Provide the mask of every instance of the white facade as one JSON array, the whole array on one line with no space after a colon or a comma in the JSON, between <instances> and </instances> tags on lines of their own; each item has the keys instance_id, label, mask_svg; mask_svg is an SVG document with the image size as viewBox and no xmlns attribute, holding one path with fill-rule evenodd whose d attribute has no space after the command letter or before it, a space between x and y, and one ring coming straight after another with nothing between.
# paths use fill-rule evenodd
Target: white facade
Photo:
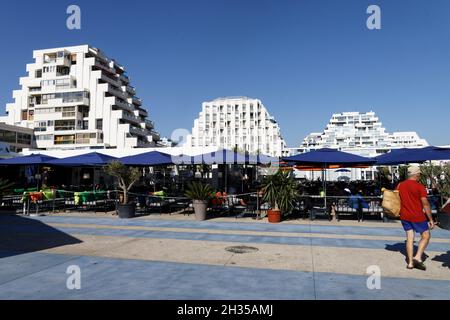
<instances>
[{"instance_id":1,"label":"white facade","mask_svg":"<svg viewBox=\"0 0 450 320\"><path fill-rule=\"evenodd\" d=\"M325 129L322 133L312 133L305 138L299 149L306 151L323 148L333 148L367 157L374 157L387 152L392 149L401 148L418 148L428 146L427 140L420 138L416 132L400 132L388 133L380 120L373 111L368 112L346 112L334 114Z\"/></svg>"},{"instance_id":2,"label":"white facade","mask_svg":"<svg viewBox=\"0 0 450 320\"><path fill-rule=\"evenodd\" d=\"M259 153L271 156L281 156L286 145L281 135L280 129L276 121L268 112L260 100L243 97L228 97L226 98L219 98L202 104L202 110L199 115L198 119L195 120L191 135L187 137L187 144L193 147L200 147L215 146L226 149L232 150L236 148L240 151L246 151L252 153Z\"/></svg>"},{"instance_id":3,"label":"white facade","mask_svg":"<svg viewBox=\"0 0 450 320\"><path fill-rule=\"evenodd\" d=\"M14 103L7 104L6 109L7 116L0 119L5 123L34 129L37 147L41 149L131 148L155 146L160 139L159 134L154 131L153 121L146 120L147 114L140 99L136 97L136 90L132 86L123 66L103 54L99 49L83 45L79 46L39 50L33 52L34 63L26 65L28 76L20 78L21 89L13 92Z\"/></svg>"},{"instance_id":4,"label":"white facade","mask_svg":"<svg viewBox=\"0 0 450 320\"><path fill-rule=\"evenodd\" d=\"M412 148L419 147L424 147L428 146L428 142L424 139L421 139L416 132L394 132L388 136L388 143L390 147L395 148L405 148L414 147Z\"/></svg>"},{"instance_id":5,"label":"white facade","mask_svg":"<svg viewBox=\"0 0 450 320\"><path fill-rule=\"evenodd\" d=\"M324 131L320 133L317 132L309 134L298 148L290 148L291 155L306 152L323 148L332 148L366 157L375 157L396 148L417 148L429 146L427 141L420 138L416 132L400 132L388 133L380 120L373 111L368 112L346 112L335 114L334 113ZM377 169L375 167L365 168L353 168L348 172L340 172L337 170L327 170L327 180L333 180L347 179L354 180L370 180L374 179ZM305 171L296 171L296 176L300 178L317 179L321 174Z\"/></svg>"}]
</instances>

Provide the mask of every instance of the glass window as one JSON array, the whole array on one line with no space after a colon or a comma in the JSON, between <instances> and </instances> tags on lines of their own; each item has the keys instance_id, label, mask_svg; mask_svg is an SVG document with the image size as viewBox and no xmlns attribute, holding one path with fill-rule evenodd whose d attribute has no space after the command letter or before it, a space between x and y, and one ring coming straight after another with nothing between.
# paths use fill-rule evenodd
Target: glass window
<instances>
[{"instance_id":1,"label":"glass window","mask_svg":"<svg viewBox=\"0 0 450 320\"><path fill-rule=\"evenodd\" d=\"M4 130L0 130L0 141L11 143L16 143L16 133L11 131Z\"/></svg>"},{"instance_id":2,"label":"glass window","mask_svg":"<svg viewBox=\"0 0 450 320\"><path fill-rule=\"evenodd\" d=\"M31 135L22 133L17 133L17 143L30 145L31 143Z\"/></svg>"},{"instance_id":3,"label":"glass window","mask_svg":"<svg viewBox=\"0 0 450 320\"><path fill-rule=\"evenodd\" d=\"M49 134L51 135L36 135L36 140L40 141L45 140L51 140L53 139L53 135Z\"/></svg>"},{"instance_id":4,"label":"glass window","mask_svg":"<svg viewBox=\"0 0 450 320\"><path fill-rule=\"evenodd\" d=\"M75 142L75 135L60 135L53 138L55 138L54 143L57 144L74 144Z\"/></svg>"},{"instance_id":5,"label":"glass window","mask_svg":"<svg viewBox=\"0 0 450 320\"><path fill-rule=\"evenodd\" d=\"M55 120L55 131L70 130L75 130L75 120Z\"/></svg>"}]
</instances>

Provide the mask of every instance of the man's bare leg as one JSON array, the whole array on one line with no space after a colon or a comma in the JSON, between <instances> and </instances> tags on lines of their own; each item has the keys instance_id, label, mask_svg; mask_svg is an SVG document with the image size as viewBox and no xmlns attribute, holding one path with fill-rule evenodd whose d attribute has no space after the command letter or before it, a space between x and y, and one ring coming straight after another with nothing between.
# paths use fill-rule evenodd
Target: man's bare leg
<instances>
[{"instance_id":1,"label":"man's bare leg","mask_svg":"<svg viewBox=\"0 0 450 320\"><path fill-rule=\"evenodd\" d=\"M430 232L428 231L426 231L421 234L421 239L418 246L418 250L414 259L420 262L422 262L422 258L425 250L429 243L430 239Z\"/></svg>"},{"instance_id":2,"label":"man's bare leg","mask_svg":"<svg viewBox=\"0 0 450 320\"><path fill-rule=\"evenodd\" d=\"M408 267L412 268L413 266L414 246L414 239L415 235L414 230L409 230L407 231L406 232L407 239L406 243L406 247L407 259Z\"/></svg>"}]
</instances>

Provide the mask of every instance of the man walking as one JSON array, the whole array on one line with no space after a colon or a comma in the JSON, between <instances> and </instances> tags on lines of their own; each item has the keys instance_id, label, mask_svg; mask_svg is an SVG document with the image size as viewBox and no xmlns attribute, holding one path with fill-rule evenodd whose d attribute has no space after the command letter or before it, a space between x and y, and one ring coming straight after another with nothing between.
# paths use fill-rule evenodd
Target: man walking
<instances>
[{"instance_id":1,"label":"man walking","mask_svg":"<svg viewBox=\"0 0 450 320\"><path fill-rule=\"evenodd\" d=\"M400 218L407 237L406 246L408 269L416 268L422 270L427 270L422 260L422 256L430 240L430 230L434 228L434 224L426 190L424 186L418 182L421 174L420 167L411 165L408 169L408 180L401 182L397 188L400 194L401 204ZM414 242L415 232L421 234L421 238L416 255L414 257Z\"/></svg>"}]
</instances>

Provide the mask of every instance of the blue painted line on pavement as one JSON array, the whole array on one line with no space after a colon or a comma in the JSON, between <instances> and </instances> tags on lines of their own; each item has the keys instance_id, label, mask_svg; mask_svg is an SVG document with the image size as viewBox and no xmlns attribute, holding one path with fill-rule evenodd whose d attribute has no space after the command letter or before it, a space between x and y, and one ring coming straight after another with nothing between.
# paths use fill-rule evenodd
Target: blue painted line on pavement
<instances>
[{"instance_id":1,"label":"blue painted line on pavement","mask_svg":"<svg viewBox=\"0 0 450 320\"><path fill-rule=\"evenodd\" d=\"M353 235L388 236L404 236L404 231L399 223L398 228L386 227L338 226L310 225L279 225L258 223L238 222L222 222L169 220L146 220L142 219L136 220L130 219L126 220L122 219L71 217L53 217L48 216L32 218L47 223L89 224L104 225L125 226L163 227L166 228L185 228L200 229L223 230L233 230L269 232L310 233ZM450 231L436 228L432 233L432 237L437 238L450 239Z\"/></svg>"},{"instance_id":2,"label":"blue painted line on pavement","mask_svg":"<svg viewBox=\"0 0 450 320\"><path fill-rule=\"evenodd\" d=\"M376 249L389 249L398 251L404 242L381 240L321 238L319 237L315 238L299 236L295 237L234 234L222 234L191 232L160 231L146 230L120 229L101 228L101 227L94 228L72 227L61 227L50 229L42 229L38 227L24 224L26 225L0 225L0 231L4 233L37 233L48 234L64 232L68 234L81 234L99 236L115 236L137 238L149 238L172 239L186 240L209 241L252 243L278 244L285 245L308 245L330 247L361 248ZM450 250L450 243L431 242L427 249L430 251L445 252Z\"/></svg>"},{"instance_id":3,"label":"blue painted line on pavement","mask_svg":"<svg viewBox=\"0 0 450 320\"><path fill-rule=\"evenodd\" d=\"M383 277L381 283L381 290L369 290L366 285L367 277L363 276L328 273L315 273L296 271L234 267L153 261L147 261L37 253L28 253L18 256L10 256L3 252L2 266L8 265L17 269L14 280L10 274L0 273L0 299L152 299L156 300L199 299L241 300L246 299L264 300L277 299L360 299L450 299L450 281L440 280L426 280ZM81 290L68 290L66 286L67 275L66 270L69 265L78 265L81 270Z\"/></svg>"}]
</instances>

